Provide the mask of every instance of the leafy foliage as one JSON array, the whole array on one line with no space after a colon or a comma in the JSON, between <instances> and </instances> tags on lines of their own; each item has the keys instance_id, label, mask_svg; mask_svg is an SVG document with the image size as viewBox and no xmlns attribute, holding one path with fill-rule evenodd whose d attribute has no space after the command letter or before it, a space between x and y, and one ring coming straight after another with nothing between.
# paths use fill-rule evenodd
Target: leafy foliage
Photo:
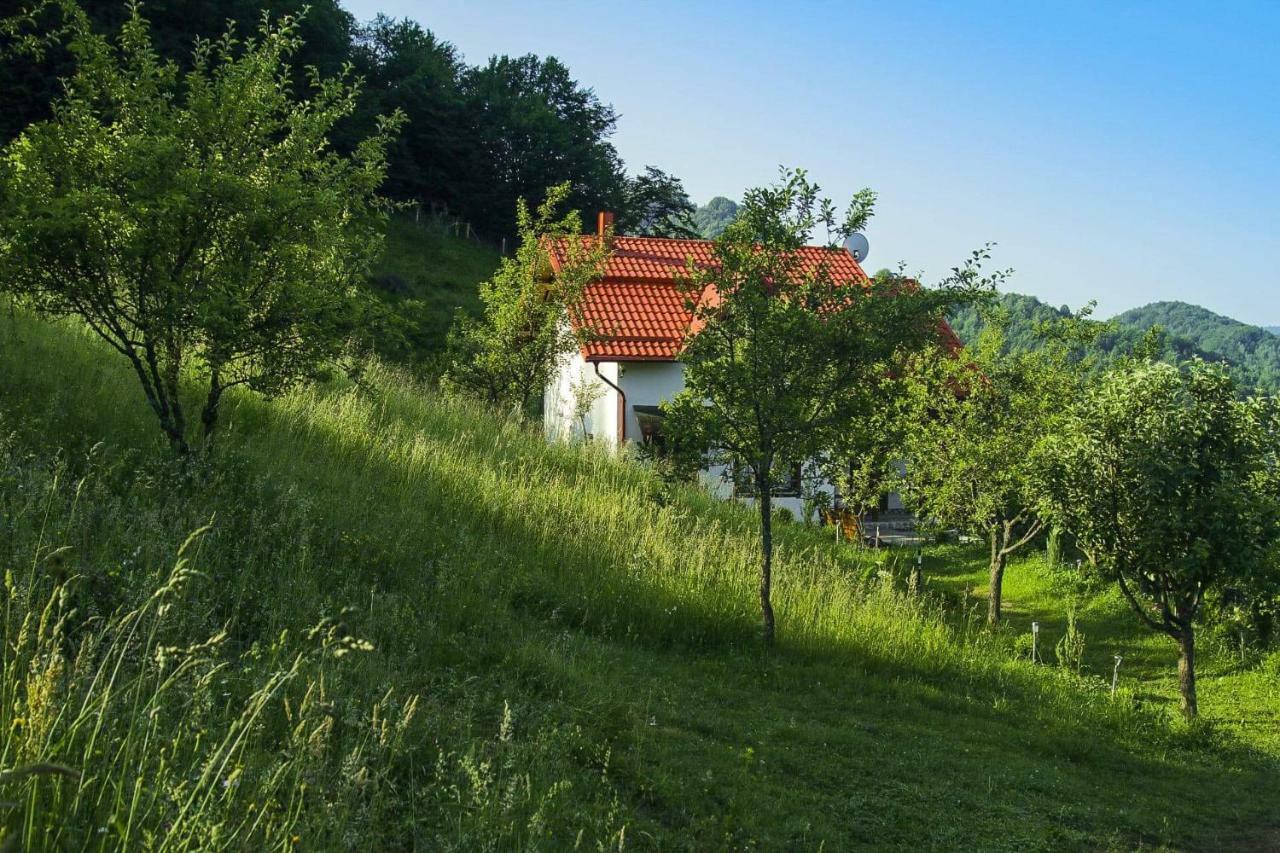
<instances>
[{"instance_id":1,"label":"leafy foliage","mask_svg":"<svg viewBox=\"0 0 1280 853\"><path fill-rule=\"evenodd\" d=\"M392 116L348 158L331 151L327 135L356 105L357 89L340 78L312 77L313 96L306 102L295 101L289 83L287 60L301 45L293 20L262 26L256 39L241 47L231 34L197 47L187 73L156 55L147 23L134 7L115 45L92 31L87 17L69 5L70 46L79 63L49 121L32 125L4 151L3 177L3 287L50 314L78 316L130 362L162 429L176 449L185 452L189 445L181 385L187 374L198 374L204 387L201 417L206 438L213 432L223 392L240 384L271 394L317 372L342 352L363 310L362 281L379 248L383 216L376 191L386 173L385 149L400 120Z\"/></svg>"},{"instance_id":2,"label":"leafy foliage","mask_svg":"<svg viewBox=\"0 0 1280 853\"><path fill-rule=\"evenodd\" d=\"M679 179L652 166L647 166L643 173L628 179L625 186L623 207L619 220L619 230L624 233L646 236L688 238L699 237L692 220L695 209Z\"/></svg>"},{"instance_id":3,"label":"leafy foliage","mask_svg":"<svg viewBox=\"0 0 1280 853\"><path fill-rule=\"evenodd\" d=\"M1207 594L1226 585L1252 586L1275 573L1275 545L1280 539L1280 477L1277 466L1277 410L1271 402L1257 398L1239 401L1234 383L1220 366L1194 361L1183 369L1163 363L1132 361L1110 371L1071 410L1061 433L1044 442L1044 511L1072 531L1095 569L1119 588L1144 623L1179 643L1182 708L1188 717L1197 713L1195 681L1195 627Z\"/></svg>"},{"instance_id":4,"label":"leafy foliage","mask_svg":"<svg viewBox=\"0 0 1280 853\"><path fill-rule=\"evenodd\" d=\"M1091 336L1080 318L1065 319L1041 328L1042 345L1036 349L1008 352L1004 336L1008 315L996 314L976 342L954 357L939 352L913 361L909 373L910 402L904 454L910 462L903 483L903 497L922 519L987 539L990 548L989 623L1000 622L1002 581L1009 556L1035 539L1043 531L1043 520L1038 514L1034 460L1028 449L1054 429L1064 410L1080 391L1084 370L1077 351Z\"/></svg>"},{"instance_id":5,"label":"leafy foliage","mask_svg":"<svg viewBox=\"0 0 1280 853\"><path fill-rule=\"evenodd\" d=\"M214 41L233 23L238 32L252 32L267 12L275 19L291 17L301 44L287 59L297 94L310 93L306 68L313 67L324 77L338 76L349 59L355 19L334 0L215 0L209 3L192 0L147 0L142 11L151 25L151 42L160 59L175 62L183 72L191 68L196 37ZM0 142L10 141L31 123L51 119L53 103L62 92L61 80L73 76L77 59L64 38L45 38L42 52L12 51L0 53ZM6 15L23 11L25 33L66 35L75 14L68 15L69 2L33 2L8 3ZM118 32L131 16L130 4L119 0L80 0L77 5L84 12L94 32L105 35ZM376 113L350 136L353 144L373 132Z\"/></svg>"},{"instance_id":6,"label":"leafy foliage","mask_svg":"<svg viewBox=\"0 0 1280 853\"><path fill-rule=\"evenodd\" d=\"M557 219L557 209L572 192L568 183L549 189L545 202L532 213L522 199L516 207L521 241L515 257L505 258L496 274L479 288L485 314L479 320L460 310L450 334L447 370L443 380L447 387L481 399L503 411L527 413L532 402L539 397L558 363L580 340L582 324L569 324L568 319L578 311L584 286L600 276L607 250L604 242L580 237L582 225L576 211ZM553 271L550 256L552 241L560 245L564 261Z\"/></svg>"},{"instance_id":7,"label":"leafy foliage","mask_svg":"<svg viewBox=\"0 0 1280 853\"><path fill-rule=\"evenodd\" d=\"M514 209L514 199L539 199L548 187L567 182L570 188L562 200L574 210L618 210L622 205L624 176L621 160L609 139L618 118L613 108L572 78L566 66L554 57L541 58L531 54L519 57L495 56L484 66L467 70L460 81L475 132L470 144L478 149L482 170L467 187L468 214L479 228L506 234L513 225L507 212Z\"/></svg>"},{"instance_id":8,"label":"leafy foliage","mask_svg":"<svg viewBox=\"0 0 1280 853\"><path fill-rule=\"evenodd\" d=\"M459 83L468 70L457 48L409 19L395 20L380 15L363 26L353 28L349 60L363 78L362 93L353 115L339 129L341 143L351 147L360 133L375 125L377 115L405 114L406 126L388 147L389 170L384 192L398 199L427 199L457 210L466 210L471 176L482 168L472 134L467 99Z\"/></svg>"}]
</instances>

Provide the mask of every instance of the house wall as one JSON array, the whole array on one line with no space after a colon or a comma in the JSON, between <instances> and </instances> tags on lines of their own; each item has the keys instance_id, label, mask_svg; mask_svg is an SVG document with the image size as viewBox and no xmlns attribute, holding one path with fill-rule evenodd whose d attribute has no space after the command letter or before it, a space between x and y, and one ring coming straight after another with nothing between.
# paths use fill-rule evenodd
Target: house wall
<instances>
[{"instance_id":1,"label":"house wall","mask_svg":"<svg viewBox=\"0 0 1280 853\"><path fill-rule=\"evenodd\" d=\"M617 446L617 393L597 376L591 364L587 363L578 352L564 357L544 392L544 432L550 440L583 439L583 424L574 417L577 390L582 386L599 392L586 417L586 434L593 442L604 442L611 446ZM599 372L612 381L617 382L617 363L601 363Z\"/></svg>"},{"instance_id":2,"label":"house wall","mask_svg":"<svg viewBox=\"0 0 1280 853\"><path fill-rule=\"evenodd\" d=\"M626 438L638 441L641 435L639 422L633 407L637 405L654 406L670 400L684 388L682 365L676 362L626 362L619 365L610 365L619 368L618 383L626 396Z\"/></svg>"},{"instance_id":3,"label":"house wall","mask_svg":"<svg viewBox=\"0 0 1280 853\"><path fill-rule=\"evenodd\" d=\"M626 432L628 440L639 440L640 434L639 422L633 407L637 405L658 405L670 399L684 389L683 366L677 362L628 362L622 364L619 383L626 397ZM727 499L733 497L733 486L730 473L726 467L717 465L702 473L703 482L718 496ZM776 507L786 507L798 520L803 518L803 498L775 496L772 503ZM818 487L831 495L835 492L830 484L823 484ZM745 498L743 503L753 503L753 499Z\"/></svg>"},{"instance_id":4,"label":"house wall","mask_svg":"<svg viewBox=\"0 0 1280 853\"><path fill-rule=\"evenodd\" d=\"M702 474L703 481L718 498L731 499L734 495L731 472L726 465L714 465ZM785 508L799 521L804 521L804 498L800 496L787 496L773 495L771 502L774 509ZM811 484L816 490L834 497L835 491L833 484L825 482ZM738 500L745 505L755 506L755 499L751 497L743 497Z\"/></svg>"},{"instance_id":5,"label":"house wall","mask_svg":"<svg viewBox=\"0 0 1280 853\"><path fill-rule=\"evenodd\" d=\"M887 509L891 511L903 511L904 505L898 492L892 492L888 495L887 504ZM906 474L906 462L903 460L898 460L893 464L900 476Z\"/></svg>"}]
</instances>

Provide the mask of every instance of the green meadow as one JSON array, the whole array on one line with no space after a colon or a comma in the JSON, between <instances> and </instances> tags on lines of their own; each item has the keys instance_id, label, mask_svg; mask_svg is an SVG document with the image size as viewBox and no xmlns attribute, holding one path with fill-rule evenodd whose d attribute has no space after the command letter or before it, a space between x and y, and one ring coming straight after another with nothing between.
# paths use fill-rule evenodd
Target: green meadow
<instances>
[{"instance_id":1,"label":"green meadow","mask_svg":"<svg viewBox=\"0 0 1280 853\"><path fill-rule=\"evenodd\" d=\"M1173 644L1142 632L1114 595L1079 589L1037 553L1011 567L1005 584L1009 627L992 634L981 621L983 556L960 545L929 550L922 594L907 590L908 555L860 550L800 524L782 525L776 570L779 643L767 653L757 638L755 521L748 511L666 483L651 469L590 446L547 446L537 429L443 397L393 368L378 366L267 402L245 393L227 405L226 427L205 460L177 462L162 440L123 361L76 327L50 324L6 308L0 320L0 569L3 573L0 766L0 820L18 849L850 849L1267 849L1279 843L1280 660L1242 657L1227 636L1204 650L1200 725L1177 721ZM1054 654L1073 600L1084 645L1079 674ZM1038 664L1027 653L1030 621L1041 623ZM1115 654L1123 656L1115 695L1110 684Z\"/></svg>"}]
</instances>

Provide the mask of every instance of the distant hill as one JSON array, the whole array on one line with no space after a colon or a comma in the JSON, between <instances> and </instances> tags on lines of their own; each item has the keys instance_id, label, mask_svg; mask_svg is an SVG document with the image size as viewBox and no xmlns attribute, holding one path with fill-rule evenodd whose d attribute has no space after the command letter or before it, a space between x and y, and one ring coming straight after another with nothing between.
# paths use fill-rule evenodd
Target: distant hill
<instances>
[{"instance_id":1,"label":"distant hill","mask_svg":"<svg viewBox=\"0 0 1280 853\"><path fill-rule=\"evenodd\" d=\"M718 196L711 199L708 203L697 208L693 216L694 226L704 239L716 239L736 216L738 211L738 204L726 197Z\"/></svg>"},{"instance_id":2,"label":"distant hill","mask_svg":"<svg viewBox=\"0 0 1280 853\"><path fill-rule=\"evenodd\" d=\"M1273 331L1241 322L1185 302L1168 301L1154 303L1121 313L1110 321L1113 328L1101 334L1098 346L1107 357L1115 357L1132 351L1148 329L1158 324L1167 332L1165 355L1171 359L1186 359L1194 356L1227 364L1232 374L1244 388L1255 388L1270 392L1280 392L1280 337ZM1009 293L999 296L1000 306L1010 313L1009 346L1015 350L1037 346L1035 323L1068 314L1067 306L1056 308L1032 296ZM955 331L966 342L975 341L984 324L975 308L958 311L950 320Z\"/></svg>"}]
</instances>

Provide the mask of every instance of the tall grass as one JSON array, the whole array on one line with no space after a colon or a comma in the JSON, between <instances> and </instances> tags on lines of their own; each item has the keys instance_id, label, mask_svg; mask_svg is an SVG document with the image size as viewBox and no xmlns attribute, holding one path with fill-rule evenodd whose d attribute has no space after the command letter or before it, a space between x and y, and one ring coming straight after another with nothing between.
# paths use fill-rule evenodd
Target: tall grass
<instances>
[{"instance_id":1,"label":"tall grass","mask_svg":"<svg viewBox=\"0 0 1280 853\"><path fill-rule=\"evenodd\" d=\"M759 555L753 515L739 507L714 501L696 489L667 491L655 473L600 448L564 445L549 447L534 430L496 420L471 403L442 400L386 368L373 367L359 388L301 390L271 409L259 410L255 468L292 456L338 460L321 471L341 470L341 481L316 481L315 492L336 516L359 504L377 509L358 523L376 539L414 551L433 547L440 530L481 545L468 562L440 569L463 574L468 588L483 588L485 609L501 602L551 621L647 647L758 651L756 595ZM1151 717L1073 681L1053 678L1000 652L1005 646L972 622L957 626L942 610L940 601L912 596L892 578L891 555L837 547L811 529L794 524L779 536L776 601L781 641L789 652L843 658L854 664L911 677L938 679L996 693L1018 692L1045 714L1149 737ZM429 527L413 530L414 518L431 519ZM455 584L459 578L437 577L437 584Z\"/></svg>"}]
</instances>

